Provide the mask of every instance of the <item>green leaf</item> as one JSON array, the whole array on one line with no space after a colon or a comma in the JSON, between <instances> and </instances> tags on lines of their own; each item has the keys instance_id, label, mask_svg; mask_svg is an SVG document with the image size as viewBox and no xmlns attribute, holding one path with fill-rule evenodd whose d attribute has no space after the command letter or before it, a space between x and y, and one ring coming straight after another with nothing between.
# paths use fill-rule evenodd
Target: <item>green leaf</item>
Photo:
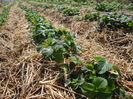
<instances>
[{"instance_id":1,"label":"green leaf","mask_svg":"<svg viewBox=\"0 0 133 99\"><path fill-rule=\"evenodd\" d=\"M65 65L61 65L60 68L66 70L68 70L68 66L64 64Z\"/></svg>"},{"instance_id":2,"label":"green leaf","mask_svg":"<svg viewBox=\"0 0 133 99\"><path fill-rule=\"evenodd\" d=\"M112 64L108 64L108 62L106 58L99 57L95 57L93 58L99 62L95 65L95 69L97 70L98 74L103 74L111 69L113 65Z\"/></svg>"},{"instance_id":3,"label":"green leaf","mask_svg":"<svg viewBox=\"0 0 133 99\"><path fill-rule=\"evenodd\" d=\"M64 56L62 52L61 51L57 51L53 53L53 54L55 61L61 63L59 62L64 62Z\"/></svg>"},{"instance_id":4,"label":"green leaf","mask_svg":"<svg viewBox=\"0 0 133 99\"><path fill-rule=\"evenodd\" d=\"M121 76L121 72L119 68L117 66L113 66L113 70L117 71L120 76Z\"/></svg>"},{"instance_id":5,"label":"green leaf","mask_svg":"<svg viewBox=\"0 0 133 99\"><path fill-rule=\"evenodd\" d=\"M92 57L97 61L106 61L106 58L101 58L103 57L94 56L96 57Z\"/></svg>"},{"instance_id":6,"label":"green leaf","mask_svg":"<svg viewBox=\"0 0 133 99\"><path fill-rule=\"evenodd\" d=\"M96 98L94 99L112 99L112 94L99 93L97 93L96 97L95 95Z\"/></svg>"},{"instance_id":7,"label":"green leaf","mask_svg":"<svg viewBox=\"0 0 133 99\"><path fill-rule=\"evenodd\" d=\"M84 65L81 69L82 71L86 72L90 72L93 71L89 69L85 66Z\"/></svg>"},{"instance_id":8,"label":"green leaf","mask_svg":"<svg viewBox=\"0 0 133 99\"><path fill-rule=\"evenodd\" d=\"M84 76L85 75L81 74L78 79L77 83L78 85L82 85L85 81Z\"/></svg>"},{"instance_id":9,"label":"green leaf","mask_svg":"<svg viewBox=\"0 0 133 99\"><path fill-rule=\"evenodd\" d=\"M94 91L95 89L95 85L94 84L85 82L85 83L81 85L83 86L81 86L84 90L89 91Z\"/></svg>"},{"instance_id":10,"label":"green leaf","mask_svg":"<svg viewBox=\"0 0 133 99\"><path fill-rule=\"evenodd\" d=\"M86 67L91 70L95 69L94 68L94 63L92 62L87 62Z\"/></svg>"},{"instance_id":11,"label":"green leaf","mask_svg":"<svg viewBox=\"0 0 133 99\"><path fill-rule=\"evenodd\" d=\"M65 82L64 86L67 87L70 83L71 85L71 80L69 79L68 78Z\"/></svg>"},{"instance_id":12,"label":"green leaf","mask_svg":"<svg viewBox=\"0 0 133 99\"><path fill-rule=\"evenodd\" d=\"M103 74L104 73L112 68L113 64L104 64L104 65L100 71L99 70L99 74Z\"/></svg>"},{"instance_id":13,"label":"green leaf","mask_svg":"<svg viewBox=\"0 0 133 99\"><path fill-rule=\"evenodd\" d=\"M89 99L91 98L92 99L96 99L94 98L95 96L97 94L92 91L87 90L87 91L82 88L80 88L82 92L85 96L89 97Z\"/></svg>"},{"instance_id":14,"label":"green leaf","mask_svg":"<svg viewBox=\"0 0 133 99\"><path fill-rule=\"evenodd\" d=\"M46 48L42 48L41 50L41 53L47 58L49 58L53 53L53 49L50 47Z\"/></svg>"},{"instance_id":15,"label":"green leaf","mask_svg":"<svg viewBox=\"0 0 133 99\"><path fill-rule=\"evenodd\" d=\"M98 89L105 89L107 87L108 83L106 79L101 77L98 77L94 79L93 82L93 83L97 90Z\"/></svg>"},{"instance_id":16,"label":"green leaf","mask_svg":"<svg viewBox=\"0 0 133 99\"><path fill-rule=\"evenodd\" d=\"M74 64L81 64L83 60L82 58L75 56L71 56L71 59Z\"/></svg>"}]
</instances>

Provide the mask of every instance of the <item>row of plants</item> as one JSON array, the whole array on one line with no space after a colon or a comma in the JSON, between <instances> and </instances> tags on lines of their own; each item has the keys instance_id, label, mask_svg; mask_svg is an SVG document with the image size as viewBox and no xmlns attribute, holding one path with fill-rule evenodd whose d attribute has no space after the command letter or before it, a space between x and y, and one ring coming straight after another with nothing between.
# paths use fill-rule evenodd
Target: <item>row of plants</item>
<instances>
[{"instance_id":1,"label":"row of plants","mask_svg":"<svg viewBox=\"0 0 133 99\"><path fill-rule=\"evenodd\" d=\"M132 26L133 28L133 17L131 16L124 15L116 13L107 13L102 15L101 16L99 12L90 12L92 13L88 13L84 16L83 17L84 20L89 21L98 21L100 25L98 26L101 28L107 27L114 30L121 28L131 30L133 29Z\"/></svg>"},{"instance_id":2,"label":"row of plants","mask_svg":"<svg viewBox=\"0 0 133 99\"><path fill-rule=\"evenodd\" d=\"M71 86L74 90L86 96L87 97L94 99L114 99L114 97L122 97L127 98L124 93L124 90L122 86L119 82L119 81L121 77L121 72L118 67L108 63L108 60L104 58L100 57L94 57L95 61L86 62L81 58L77 54L81 52L81 49L76 43L74 40L74 35L64 29L56 29L56 28L52 26L52 23L48 21L42 16L32 9L20 4L21 9L25 10L26 12L26 16L28 20L31 24L31 28L33 35L33 41L38 45L37 50L43 54L45 59L51 60L63 64L58 66L59 67L61 71L58 77L59 80L62 79L65 87ZM69 60L69 63L65 63L66 60ZM117 73L112 73L111 70L113 70Z\"/></svg>"},{"instance_id":3,"label":"row of plants","mask_svg":"<svg viewBox=\"0 0 133 99\"><path fill-rule=\"evenodd\" d=\"M82 19L88 21L98 21L100 18L100 13L96 11L95 12L91 12L84 15Z\"/></svg>"},{"instance_id":4,"label":"row of plants","mask_svg":"<svg viewBox=\"0 0 133 99\"><path fill-rule=\"evenodd\" d=\"M34 6L41 7L47 9L48 8L52 8L57 10L67 16L72 16L80 14L80 10L77 8L72 8L61 5L54 6L54 5L38 4L31 2L27 2L30 4Z\"/></svg>"},{"instance_id":5,"label":"row of plants","mask_svg":"<svg viewBox=\"0 0 133 99\"><path fill-rule=\"evenodd\" d=\"M133 17L132 16L128 16L120 14L114 13L107 13L109 14L102 15L99 21L100 21L100 27L102 28L107 27L113 29L117 29L121 28L129 30L133 30Z\"/></svg>"},{"instance_id":6,"label":"row of plants","mask_svg":"<svg viewBox=\"0 0 133 99\"><path fill-rule=\"evenodd\" d=\"M110 2L104 1L100 3L97 3L95 9L98 11L103 11L107 12L116 11L116 10L121 8L122 10L122 4L114 2Z\"/></svg>"},{"instance_id":7,"label":"row of plants","mask_svg":"<svg viewBox=\"0 0 133 99\"><path fill-rule=\"evenodd\" d=\"M89 6L96 7L94 8L98 11L103 11L108 12L115 11L121 9L125 9L132 10L133 8L133 3L126 3L126 4L122 2L114 1L111 2L110 0L110 2L105 0L100 2L97 2L93 0L89 0L85 1L81 0L83 1L78 1L78 2L70 0L66 1L66 0L65 1L59 0L31 0L33 1L44 2L52 4L64 5L68 4L67 5L75 6L76 7L80 7L86 5L84 6Z\"/></svg>"},{"instance_id":8,"label":"row of plants","mask_svg":"<svg viewBox=\"0 0 133 99\"><path fill-rule=\"evenodd\" d=\"M115 30L121 28L125 29L132 30L133 24L133 20L132 16L128 16L120 14L114 13L107 13L102 15L101 16L99 12L90 12L92 13L88 13L84 16L83 17L84 20L91 21L98 21L100 24L98 28L98 29L102 30L103 28L107 27L113 30ZM47 6L51 6L46 8L53 8L59 11L60 12L62 12L66 15L70 16L74 15L78 15L80 13L79 10L80 9L65 7L67 6L60 5L56 6L48 5ZM46 5L41 4L37 4L30 2L28 2L32 5L37 6L39 5L39 7L42 7Z\"/></svg>"},{"instance_id":9,"label":"row of plants","mask_svg":"<svg viewBox=\"0 0 133 99\"><path fill-rule=\"evenodd\" d=\"M132 10L133 8L133 3L126 4L122 4L117 2L112 2L102 1L104 2L97 3L95 9L98 11L103 11L108 12L115 11L121 9L127 9Z\"/></svg>"},{"instance_id":10,"label":"row of plants","mask_svg":"<svg viewBox=\"0 0 133 99\"><path fill-rule=\"evenodd\" d=\"M41 7L45 9L55 8L54 7L54 5L47 5L35 3L33 3L29 1L27 1L28 3L32 5L37 7Z\"/></svg>"},{"instance_id":11,"label":"row of plants","mask_svg":"<svg viewBox=\"0 0 133 99\"><path fill-rule=\"evenodd\" d=\"M70 5L76 7L81 7L83 5L94 5L96 2L92 0L88 0L87 2L79 2L81 3L77 2L71 0L67 1L56 0L58 1L54 0L33 0L31 1L44 2L52 4L64 5L68 4L66 5Z\"/></svg>"},{"instance_id":12,"label":"row of plants","mask_svg":"<svg viewBox=\"0 0 133 99\"><path fill-rule=\"evenodd\" d=\"M2 13L0 15L0 26L4 25L3 24L7 19L11 6L13 6L13 4L10 4L12 5L8 5L7 7L4 7Z\"/></svg>"},{"instance_id":13,"label":"row of plants","mask_svg":"<svg viewBox=\"0 0 133 99\"><path fill-rule=\"evenodd\" d=\"M131 3L129 4L124 6L124 8L129 10L133 10L133 3Z\"/></svg>"},{"instance_id":14,"label":"row of plants","mask_svg":"<svg viewBox=\"0 0 133 99\"><path fill-rule=\"evenodd\" d=\"M77 8L72 8L61 5L59 5L54 8L66 15L69 16L79 15L80 14L80 10Z\"/></svg>"},{"instance_id":15,"label":"row of plants","mask_svg":"<svg viewBox=\"0 0 133 99\"><path fill-rule=\"evenodd\" d=\"M53 4L70 4L70 2L64 1L58 0L60 1L50 0L31 0L34 1L41 2L45 2Z\"/></svg>"},{"instance_id":16,"label":"row of plants","mask_svg":"<svg viewBox=\"0 0 133 99\"><path fill-rule=\"evenodd\" d=\"M46 21L44 17L39 15L36 11L33 11L33 10L22 5L20 7L26 11L26 16L29 22L30 20L32 29L33 37L33 41L38 44L37 50L42 53L45 57L45 58L49 60L53 60L57 62L65 62L63 61L71 56L69 55L75 55L80 50L75 41L74 40L74 35L73 35L69 32L64 29L58 29L54 28L50 22Z\"/></svg>"}]
</instances>

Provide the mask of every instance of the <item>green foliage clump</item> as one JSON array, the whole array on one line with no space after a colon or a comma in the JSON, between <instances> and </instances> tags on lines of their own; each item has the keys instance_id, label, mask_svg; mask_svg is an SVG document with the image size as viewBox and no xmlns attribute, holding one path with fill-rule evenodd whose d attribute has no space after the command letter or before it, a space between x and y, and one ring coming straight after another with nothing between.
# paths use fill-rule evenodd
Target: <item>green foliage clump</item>
<instances>
[{"instance_id":1,"label":"green foliage clump","mask_svg":"<svg viewBox=\"0 0 133 99\"><path fill-rule=\"evenodd\" d=\"M97 29L100 30L101 30L106 27L110 29L115 30L120 29L133 30L133 17L129 15L129 16L123 14L113 13L108 13L101 15L97 12L91 12L93 13L88 13L84 16L83 17L84 20L89 21L98 21L99 23L99 25Z\"/></svg>"},{"instance_id":2,"label":"green foliage clump","mask_svg":"<svg viewBox=\"0 0 133 99\"><path fill-rule=\"evenodd\" d=\"M46 58L54 60L57 62L64 62L65 58L67 58L74 54L76 54L78 47L77 47L75 42L72 40L67 40L67 38L65 39L60 40L56 39L52 39L48 38L50 39L45 40L45 42L43 42L43 44L37 47L39 48L37 48L41 53L42 51L42 53Z\"/></svg>"},{"instance_id":3,"label":"green foliage clump","mask_svg":"<svg viewBox=\"0 0 133 99\"><path fill-rule=\"evenodd\" d=\"M80 12L78 8L68 8L63 10L63 14L67 15L68 16L72 16L80 14Z\"/></svg>"},{"instance_id":4,"label":"green foliage clump","mask_svg":"<svg viewBox=\"0 0 133 99\"><path fill-rule=\"evenodd\" d=\"M55 7L52 5L45 5L37 4L38 7L43 7L41 8L49 9Z\"/></svg>"},{"instance_id":5,"label":"green foliage clump","mask_svg":"<svg viewBox=\"0 0 133 99\"><path fill-rule=\"evenodd\" d=\"M98 21L100 17L100 16L99 12L93 12L85 14L85 16L83 16L83 19L87 21Z\"/></svg>"},{"instance_id":6,"label":"green foliage clump","mask_svg":"<svg viewBox=\"0 0 133 99\"><path fill-rule=\"evenodd\" d=\"M112 3L104 1L105 2L98 3L95 8L95 9L99 11L103 11L107 12L116 11L119 7L120 9L120 4L114 2Z\"/></svg>"},{"instance_id":7,"label":"green foliage clump","mask_svg":"<svg viewBox=\"0 0 133 99\"><path fill-rule=\"evenodd\" d=\"M80 12L78 8L71 8L60 5L55 7L57 8L56 9L61 12L65 15L70 16L78 15Z\"/></svg>"},{"instance_id":8,"label":"green foliage clump","mask_svg":"<svg viewBox=\"0 0 133 99\"><path fill-rule=\"evenodd\" d=\"M30 20L31 24L31 28L33 33L33 41L38 44L37 50L43 54L45 58L46 59L50 59L57 62L65 62L63 61L72 55L77 54L78 51L80 50L73 38L75 37L69 32L63 29L64 30L59 29L55 29L50 22L46 21L44 17L40 15L35 11L33 11L33 10L22 5L19 6L26 11L26 16L29 22Z\"/></svg>"},{"instance_id":9,"label":"green foliage clump","mask_svg":"<svg viewBox=\"0 0 133 99\"><path fill-rule=\"evenodd\" d=\"M51 8L55 9L61 12L65 15L70 16L78 15L80 12L78 8L71 8L61 5L56 6L52 5L38 4L27 1L28 3L32 5L37 7L41 7L46 9Z\"/></svg>"},{"instance_id":10,"label":"green foliage clump","mask_svg":"<svg viewBox=\"0 0 133 99\"><path fill-rule=\"evenodd\" d=\"M25 6L20 4L19 6L24 10L26 11L26 15L27 19L31 22L31 27L33 34L33 41L38 44L37 50L43 54L46 59L48 59L58 62L56 63L64 62L65 59L70 59L70 63L59 66L59 67L65 71L61 72L59 76L62 78L65 74L68 74L65 86L70 86L75 90L80 93L84 94L87 97L94 99L110 99L114 96L123 96L125 95L121 92L122 88L121 86L118 82L120 75L121 77L121 73L118 67L108 63L107 59L99 57L97 57L93 58L97 61L97 63L93 62L89 62L83 67L77 67L78 65L83 63L83 60L79 57L77 55L78 51L79 53L80 48L76 43L74 40L74 35L73 35L69 32L63 29L57 29L52 26L51 22L46 21L44 17L40 15L35 11ZM117 74L109 72L112 68ZM79 69L75 71L76 67Z\"/></svg>"},{"instance_id":11,"label":"green foliage clump","mask_svg":"<svg viewBox=\"0 0 133 99\"><path fill-rule=\"evenodd\" d=\"M8 16L9 12L10 9L13 4L10 5L4 8L3 9L2 13L0 15L0 26L4 25L3 24L6 20Z\"/></svg>"},{"instance_id":12,"label":"green foliage clump","mask_svg":"<svg viewBox=\"0 0 133 99\"><path fill-rule=\"evenodd\" d=\"M61 5L59 5L54 8L61 12L62 11L65 9L68 9L68 7Z\"/></svg>"},{"instance_id":13,"label":"green foliage clump","mask_svg":"<svg viewBox=\"0 0 133 99\"><path fill-rule=\"evenodd\" d=\"M133 3L131 3L127 5L126 4L125 8L131 10L133 10Z\"/></svg>"},{"instance_id":14,"label":"green foliage clump","mask_svg":"<svg viewBox=\"0 0 133 99\"><path fill-rule=\"evenodd\" d=\"M132 29L133 25L133 18L125 15L114 13L108 13L110 14L106 14L102 16L101 15L100 22L100 27L102 28L107 27L113 29L117 29L122 28L132 30L133 28Z\"/></svg>"},{"instance_id":15,"label":"green foliage clump","mask_svg":"<svg viewBox=\"0 0 133 99\"><path fill-rule=\"evenodd\" d=\"M81 3L73 2L72 1L71 5L77 7L81 7L83 5Z\"/></svg>"},{"instance_id":16,"label":"green foliage clump","mask_svg":"<svg viewBox=\"0 0 133 99\"><path fill-rule=\"evenodd\" d=\"M120 79L121 73L118 67L108 63L107 59L100 57L94 57L94 58L97 62L98 63L93 62L89 62L84 66L79 69L78 68L78 72L73 72L71 73L69 78L66 81L65 86L70 86L75 90L80 93L85 95L85 96L90 98L93 99L113 99L114 95L116 97L124 97L124 99L126 99L126 98L122 90L123 90L122 87L117 81ZM117 73L111 73L110 70L113 70ZM69 68L64 67L67 69ZM76 61L79 62L79 60Z\"/></svg>"},{"instance_id":17,"label":"green foliage clump","mask_svg":"<svg viewBox=\"0 0 133 99\"><path fill-rule=\"evenodd\" d=\"M41 4L33 3L29 1L27 1L28 3L32 5L37 7L41 7L45 9L55 8L54 7L54 5L43 5Z\"/></svg>"}]
</instances>

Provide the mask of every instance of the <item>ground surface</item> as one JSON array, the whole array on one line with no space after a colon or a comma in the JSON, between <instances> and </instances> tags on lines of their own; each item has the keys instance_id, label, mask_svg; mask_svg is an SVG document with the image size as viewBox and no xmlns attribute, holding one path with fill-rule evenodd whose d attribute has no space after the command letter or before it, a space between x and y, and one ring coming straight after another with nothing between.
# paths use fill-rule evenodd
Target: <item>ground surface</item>
<instances>
[{"instance_id":1,"label":"ground surface","mask_svg":"<svg viewBox=\"0 0 133 99\"><path fill-rule=\"evenodd\" d=\"M52 67L53 69L56 64L54 63L45 62L42 55L36 51L36 45L31 42L31 31L29 28L30 24L27 21L25 17L25 12L17 6L19 4L17 3L10 9L9 17L5 24L0 29L0 98L7 99L24 99L22 98L31 99L75 99L75 95L80 95L74 92L69 88L67 89L59 85L55 78L59 72L58 70L54 71L49 68ZM132 61L133 53L132 51L133 47L133 35L129 34L125 35L122 31L115 31L116 35L114 37L120 36L119 40L115 39L115 43L110 41L114 40L112 34L108 35L106 34L107 30L106 30L101 33L95 32L95 26L98 24L94 22L76 21L75 22L74 17L65 17L60 13L54 10L49 9L45 10L42 8L32 6L27 3L22 3L25 5L38 11L42 15L46 17L46 19L52 21L54 26L57 28L67 28L67 30L77 35L76 40L79 44L83 47L84 51L80 56L84 58L86 61L90 61L93 56L101 56L105 57L109 59L110 63L114 64L120 67L120 68L124 73L124 80L123 84L124 84L128 93L133 93L133 84L132 86L133 80L133 65ZM124 46L119 46L119 43L126 44L128 45ZM123 48L124 52L120 50ZM111 38L109 42L109 38Z\"/></svg>"}]
</instances>

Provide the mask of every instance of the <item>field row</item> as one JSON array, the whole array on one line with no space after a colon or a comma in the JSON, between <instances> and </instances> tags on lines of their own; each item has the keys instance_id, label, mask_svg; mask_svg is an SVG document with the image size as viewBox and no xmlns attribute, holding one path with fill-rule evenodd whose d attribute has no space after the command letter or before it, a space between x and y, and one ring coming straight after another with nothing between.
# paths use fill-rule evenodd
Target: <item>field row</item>
<instances>
[{"instance_id":1,"label":"field row","mask_svg":"<svg viewBox=\"0 0 133 99\"><path fill-rule=\"evenodd\" d=\"M98 26L100 30L104 28L105 27L111 28L112 29L125 28L131 30L133 26L133 16L130 16L129 14L129 16L116 13L110 13L102 14L102 15L98 12L93 11L91 12L90 12L86 14L85 15L80 17L76 17L75 21L76 20L80 20L93 21L97 21L99 22L99 26ZM28 3L30 4L37 7L41 7L45 9L54 9L62 13L67 16L71 16L78 15L80 14L80 10L77 8L71 8L60 5L61 6L48 5L44 4L40 4L29 2Z\"/></svg>"},{"instance_id":2,"label":"field row","mask_svg":"<svg viewBox=\"0 0 133 99\"><path fill-rule=\"evenodd\" d=\"M37 98L56 99L79 99L83 98L100 99L118 99L116 98L130 99L132 92L132 59L133 51L132 53L133 35L133 17L129 15L114 13L105 13L85 8L84 10L78 6L87 6L88 4L71 4L70 3L58 5L61 2L51 2L49 5L48 2L42 3L38 3L34 1L20 1L15 3L10 3L5 7L4 7L0 16L0 21L1 25L0 34L0 78L1 81L0 86L0 97L5 98L32 98L39 99ZM103 5L111 7L113 3L109 5L107 2L103 2L99 6Z\"/></svg>"},{"instance_id":3,"label":"field row","mask_svg":"<svg viewBox=\"0 0 133 99\"><path fill-rule=\"evenodd\" d=\"M106 12L111 11L113 11L121 9L125 9L132 10L133 8L133 4L131 3L126 3L128 4L117 2L111 2L103 1L99 3L98 3L95 1L90 1L88 0L88 2L80 2L80 3L72 1L65 1L67 2L63 1L55 1L57 0L53 1L41 0L30 0L33 1L38 1L35 3L40 2L44 3L42 2L46 3L60 5L64 5L74 7L88 7L89 6L95 8L96 10L103 11L108 11Z\"/></svg>"},{"instance_id":4,"label":"field row","mask_svg":"<svg viewBox=\"0 0 133 99\"><path fill-rule=\"evenodd\" d=\"M120 73L119 69L111 64L108 64L107 60L104 58L100 57L96 57L93 59L95 59L99 62L97 63L90 62L84 63L87 65L84 67L81 66L81 71L78 66L80 74L76 76L75 74L77 74L77 70L74 74L73 70L76 70L77 66L82 65L83 60L75 54L78 52L79 48L74 42L73 40L73 36L69 32L56 29L48 22L43 17L43 16L38 15L35 11L25 6L21 5L21 8L27 11L27 17L30 22L32 22L33 37L33 41L39 44L37 48L44 56L47 59L52 60L58 62L56 63L61 62L61 63L69 59L70 62L69 63L60 65L59 67L66 71L62 71L59 77L63 78L66 74L68 76L65 84L66 86L71 85L72 88L76 90L77 89L81 91L78 91L85 95L92 98L97 97L104 94L104 97L111 97L114 95L110 93L114 92L116 89L118 92L117 88L112 88L111 90L111 86L117 86L115 82L109 82L114 80L110 76L109 79L106 78L107 74L111 72L108 72L111 68L115 70L120 74ZM101 82L105 84L104 88L96 85L100 80ZM87 76L87 75L91 73L92 73L90 77ZM102 67L98 69L99 66L101 66ZM93 72L93 68L95 72L94 74ZM89 67L87 66L92 66L92 68ZM111 85L109 84L115 84L113 85L109 86ZM77 79L77 82L74 80ZM87 79L89 78L91 78L92 79ZM102 64L104 65L99 65ZM80 81L81 79L81 83Z\"/></svg>"}]
</instances>

